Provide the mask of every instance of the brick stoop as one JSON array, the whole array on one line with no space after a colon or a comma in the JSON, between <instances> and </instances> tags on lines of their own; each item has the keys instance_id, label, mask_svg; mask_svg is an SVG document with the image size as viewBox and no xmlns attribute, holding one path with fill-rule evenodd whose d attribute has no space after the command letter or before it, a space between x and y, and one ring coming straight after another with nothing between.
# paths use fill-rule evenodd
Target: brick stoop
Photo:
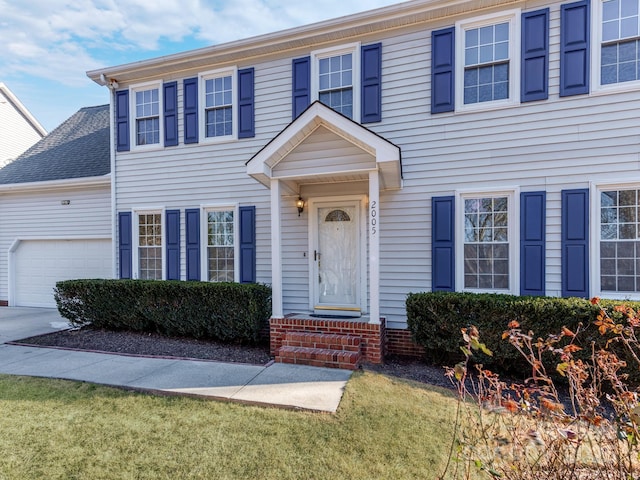
<instances>
[{"instance_id":1,"label":"brick stoop","mask_svg":"<svg viewBox=\"0 0 640 480\"><path fill-rule=\"evenodd\" d=\"M286 333L281 346L276 350L275 362L354 370L359 367L361 359L361 346L362 340L359 336L314 332L307 332L291 331Z\"/></svg>"}]
</instances>

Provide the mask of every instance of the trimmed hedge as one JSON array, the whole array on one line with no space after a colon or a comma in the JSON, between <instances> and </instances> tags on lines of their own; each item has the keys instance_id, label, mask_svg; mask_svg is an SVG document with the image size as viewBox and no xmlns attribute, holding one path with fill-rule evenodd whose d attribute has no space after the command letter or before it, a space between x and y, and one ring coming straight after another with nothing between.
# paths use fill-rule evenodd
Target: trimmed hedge
<instances>
[{"instance_id":1,"label":"trimmed hedge","mask_svg":"<svg viewBox=\"0 0 640 480\"><path fill-rule=\"evenodd\" d=\"M536 338L544 338L551 334L558 334L564 325L574 331L581 322L585 330L578 338L576 343L585 349L580 353L585 357L589 355L592 340L599 346L604 346L609 337L602 337L593 323L600 311L599 307L591 304L589 300L578 298L535 297L504 295L442 292L410 293L406 301L408 327L417 343L423 347L431 361L444 362L452 364L464 359L460 349L462 328L474 325L479 329L481 340L493 353L492 357L479 353L473 355L486 367L502 373L514 373L531 372L529 368L515 348L501 338L511 320L517 320L524 332L533 331ZM623 321L620 313L614 311L613 307L623 303L636 309L640 308L640 302L611 301L602 299L599 304L607 310L611 318ZM623 359L631 359L620 345L613 344L609 347ZM640 380L637 365L633 376Z\"/></svg>"},{"instance_id":2,"label":"trimmed hedge","mask_svg":"<svg viewBox=\"0 0 640 480\"><path fill-rule=\"evenodd\" d=\"M60 314L76 326L90 324L94 327L115 330L127 330L158 333L166 335L251 343L258 342L271 314L271 289L266 285L254 284L137 280L73 280L57 282L54 294Z\"/></svg>"}]
</instances>

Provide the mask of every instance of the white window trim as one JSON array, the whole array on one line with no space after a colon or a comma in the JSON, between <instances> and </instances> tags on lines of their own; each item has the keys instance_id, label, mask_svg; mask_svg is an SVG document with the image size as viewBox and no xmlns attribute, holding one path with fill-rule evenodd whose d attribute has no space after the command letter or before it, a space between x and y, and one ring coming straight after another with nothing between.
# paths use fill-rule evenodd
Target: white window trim
<instances>
[{"instance_id":1,"label":"white window trim","mask_svg":"<svg viewBox=\"0 0 640 480\"><path fill-rule=\"evenodd\" d=\"M360 58L361 44L358 42L340 46L317 50L311 52L311 67L310 71L311 79L310 85L311 89L311 103L319 99L319 63L320 59L351 53L352 55L352 76L353 98L353 116L352 120L359 123L361 114L360 102L361 84L361 60Z\"/></svg>"},{"instance_id":2,"label":"white window trim","mask_svg":"<svg viewBox=\"0 0 640 480\"><path fill-rule=\"evenodd\" d=\"M520 104L520 68L521 56L520 52L521 38L521 9L513 9L497 15L487 15L466 20L456 22L455 27L455 112L464 112L481 111L504 108ZM465 52L464 33L466 29L475 28L501 23L509 21L509 98L502 100L496 100L488 102L481 102L464 105L464 88Z\"/></svg>"},{"instance_id":3,"label":"white window trim","mask_svg":"<svg viewBox=\"0 0 640 480\"><path fill-rule=\"evenodd\" d=\"M129 87L130 120L131 124L130 131L130 150L156 150L164 147L164 117L163 119L164 109L163 100L164 94L162 81L152 81L133 85ZM159 142L155 144L137 145L137 139L136 92L153 89L158 88L158 98L159 138Z\"/></svg>"},{"instance_id":4,"label":"white window trim","mask_svg":"<svg viewBox=\"0 0 640 480\"><path fill-rule=\"evenodd\" d=\"M217 211L233 211L234 217L234 282L238 283L240 280L240 251L239 244L240 240L239 223L239 204L221 204L219 205L201 205L201 212L204 212L201 216L201 236L200 240L201 248L201 281L209 281L208 276L208 212Z\"/></svg>"},{"instance_id":5,"label":"white window trim","mask_svg":"<svg viewBox=\"0 0 640 480\"><path fill-rule=\"evenodd\" d=\"M608 190L635 189L640 189L640 182L630 182L627 180L619 180L621 181L592 182L590 186L590 235L591 235L589 260L591 265L590 284L591 296L595 296L608 299L623 300L640 300L640 292L603 292L601 288L600 279L600 211L601 203L600 192Z\"/></svg>"},{"instance_id":6,"label":"white window trim","mask_svg":"<svg viewBox=\"0 0 640 480\"><path fill-rule=\"evenodd\" d=\"M230 68L218 69L199 73L198 92L199 101L198 106L199 139L200 143L219 143L238 140L238 127L237 74L237 67L228 67ZM206 100L205 81L208 80L227 76L231 76L232 88L232 134L223 136L211 137L206 137Z\"/></svg>"},{"instance_id":7,"label":"white window trim","mask_svg":"<svg viewBox=\"0 0 640 480\"><path fill-rule=\"evenodd\" d=\"M132 252L132 271L134 279L139 279L140 275L139 268L139 216L142 214L161 214L161 241L162 263L162 280L166 280L166 236L165 207L140 207L132 209L133 218L132 233L132 241L133 245Z\"/></svg>"},{"instance_id":8,"label":"white window trim","mask_svg":"<svg viewBox=\"0 0 640 480\"><path fill-rule=\"evenodd\" d=\"M591 59L591 94L594 95L612 93L620 93L637 91L640 87L640 80L601 85L601 55L602 33L601 22L602 24L602 0L595 0L591 2L591 44L590 49Z\"/></svg>"},{"instance_id":9,"label":"white window trim","mask_svg":"<svg viewBox=\"0 0 640 480\"><path fill-rule=\"evenodd\" d=\"M479 293L495 293L520 295L520 192L518 187L511 188L468 190L456 190L455 195L456 206L455 217L455 259L455 273L456 291ZM509 289L468 289L464 287L464 199L469 198L474 198L483 196L506 196L508 200L508 227L509 249Z\"/></svg>"}]
</instances>

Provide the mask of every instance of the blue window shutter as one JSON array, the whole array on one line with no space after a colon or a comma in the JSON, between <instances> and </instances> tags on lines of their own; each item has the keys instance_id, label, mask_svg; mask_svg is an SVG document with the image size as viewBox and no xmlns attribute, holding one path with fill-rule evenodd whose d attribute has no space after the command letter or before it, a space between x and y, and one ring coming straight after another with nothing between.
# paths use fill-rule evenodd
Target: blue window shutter
<instances>
[{"instance_id":1,"label":"blue window shutter","mask_svg":"<svg viewBox=\"0 0 640 480\"><path fill-rule=\"evenodd\" d=\"M549 8L522 14L522 33L521 46L522 50L521 69L521 102L544 100L548 98L548 75L549 53Z\"/></svg>"},{"instance_id":2,"label":"blue window shutter","mask_svg":"<svg viewBox=\"0 0 640 480\"><path fill-rule=\"evenodd\" d=\"M561 258L562 268L562 296L567 297L571 296L588 298L589 294L589 189L584 189L562 190Z\"/></svg>"},{"instance_id":3,"label":"blue window shutter","mask_svg":"<svg viewBox=\"0 0 640 480\"><path fill-rule=\"evenodd\" d=\"M129 90L120 90L115 93L116 97L115 104L116 110L115 114L116 120L116 148L118 152L126 151L130 150L129 116Z\"/></svg>"},{"instance_id":4,"label":"blue window shutter","mask_svg":"<svg viewBox=\"0 0 640 480\"><path fill-rule=\"evenodd\" d=\"M201 253L200 244L200 221L201 217L199 208L194 209L189 209L185 210L186 231L186 263L187 271L186 280L201 280L200 265L201 267L200 258Z\"/></svg>"},{"instance_id":5,"label":"blue window shutter","mask_svg":"<svg viewBox=\"0 0 640 480\"><path fill-rule=\"evenodd\" d=\"M123 279L128 279L132 278L132 216L131 212L119 212L118 216L119 222L119 276Z\"/></svg>"},{"instance_id":6,"label":"blue window shutter","mask_svg":"<svg viewBox=\"0 0 640 480\"><path fill-rule=\"evenodd\" d=\"M238 71L238 121L239 125L238 132L238 138L251 138L255 136L254 121L254 68L243 69Z\"/></svg>"},{"instance_id":7,"label":"blue window shutter","mask_svg":"<svg viewBox=\"0 0 640 480\"><path fill-rule=\"evenodd\" d=\"M521 192L520 205L520 295L545 295L545 272L546 202L546 191L538 192Z\"/></svg>"},{"instance_id":8,"label":"blue window shutter","mask_svg":"<svg viewBox=\"0 0 640 480\"><path fill-rule=\"evenodd\" d=\"M561 5L561 34L560 57L560 97L589 93L590 41L590 12L588 0Z\"/></svg>"},{"instance_id":9,"label":"blue window shutter","mask_svg":"<svg viewBox=\"0 0 640 480\"><path fill-rule=\"evenodd\" d=\"M309 56L304 58L294 59L292 63L292 79L293 83L292 90L292 109L293 119L297 118L310 104L311 92L310 64L311 60Z\"/></svg>"},{"instance_id":10,"label":"blue window shutter","mask_svg":"<svg viewBox=\"0 0 640 480\"><path fill-rule=\"evenodd\" d=\"M454 27L432 32L431 84L431 113L438 113L454 111L455 104L454 85L455 57L454 53L455 47L455 34Z\"/></svg>"},{"instance_id":11,"label":"blue window shutter","mask_svg":"<svg viewBox=\"0 0 640 480\"><path fill-rule=\"evenodd\" d=\"M164 128L164 145L165 147L178 145L178 129L177 106L177 81L163 84L163 90Z\"/></svg>"},{"instance_id":12,"label":"blue window shutter","mask_svg":"<svg viewBox=\"0 0 640 480\"><path fill-rule=\"evenodd\" d=\"M180 280L180 210L166 210L166 263L167 267L166 280Z\"/></svg>"},{"instance_id":13,"label":"blue window shutter","mask_svg":"<svg viewBox=\"0 0 640 480\"><path fill-rule=\"evenodd\" d=\"M198 130L198 77L185 79L183 83L184 115L184 143L189 144L198 143L199 139Z\"/></svg>"},{"instance_id":14,"label":"blue window shutter","mask_svg":"<svg viewBox=\"0 0 640 480\"><path fill-rule=\"evenodd\" d=\"M255 206L246 206L239 209L240 219L239 223L240 227L240 283L256 283L256 251L255 228Z\"/></svg>"},{"instance_id":15,"label":"blue window shutter","mask_svg":"<svg viewBox=\"0 0 640 480\"><path fill-rule=\"evenodd\" d=\"M381 100L382 76L381 63L382 43L361 46L361 123L381 122Z\"/></svg>"},{"instance_id":16,"label":"blue window shutter","mask_svg":"<svg viewBox=\"0 0 640 480\"><path fill-rule=\"evenodd\" d=\"M455 291L455 245L454 241L455 205L455 198L452 196L432 197L432 291Z\"/></svg>"}]
</instances>

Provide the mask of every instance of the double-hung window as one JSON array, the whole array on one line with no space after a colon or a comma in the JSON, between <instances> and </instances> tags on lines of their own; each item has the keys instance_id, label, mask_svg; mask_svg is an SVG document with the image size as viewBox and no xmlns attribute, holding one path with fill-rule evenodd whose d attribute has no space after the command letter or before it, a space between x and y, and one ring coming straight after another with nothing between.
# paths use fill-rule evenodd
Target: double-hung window
<instances>
[{"instance_id":1,"label":"double-hung window","mask_svg":"<svg viewBox=\"0 0 640 480\"><path fill-rule=\"evenodd\" d=\"M138 223L137 228L137 278L142 279L155 280L159 280L163 279L163 243L162 220L162 212L137 212L137 219Z\"/></svg>"},{"instance_id":2,"label":"double-hung window","mask_svg":"<svg viewBox=\"0 0 640 480\"><path fill-rule=\"evenodd\" d=\"M314 93L314 98L349 118L359 121L359 86L357 82L360 71L359 45L354 44L336 49L330 49L312 52L312 86Z\"/></svg>"},{"instance_id":3,"label":"double-hung window","mask_svg":"<svg viewBox=\"0 0 640 480\"><path fill-rule=\"evenodd\" d=\"M598 10L595 17L600 19L596 24L599 29L600 47L599 55L600 65L600 80L599 84L603 86L640 80L640 0L608 0L600 2L596 2Z\"/></svg>"},{"instance_id":4,"label":"double-hung window","mask_svg":"<svg viewBox=\"0 0 640 480\"><path fill-rule=\"evenodd\" d=\"M602 294L637 294L640 290L640 222L639 218L640 200L640 185L622 188L610 187L604 187L598 190L597 208L599 209L599 250L600 290Z\"/></svg>"},{"instance_id":5,"label":"double-hung window","mask_svg":"<svg viewBox=\"0 0 640 480\"><path fill-rule=\"evenodd\" d=\"M138 146L153 145L160 144L161 132L161 127L160 114L162 107L160 91L160 85L155 84L136 87L132 88L132 109L135 116L134 145Z\"/></svg>"},{"instance_id":6,"label":"double-hung window","mask_svg":"<svg viewBox=\"0 0 640 480\"><path fill-rule=\"evenodd\" d=\"M207 280L213 282L231 282L236 281L236 270L237 256L236 251L237 239L236 216L234 207L225 208L207 209L205 217L206 219L206 253L205 257L206 263Z\"/></svg>"},{"instance_id":7,"label":"double-hung window","mask_svg":"<svg viewBox=\"0 0 640 480\"><path fill-rule=\"evenodd\" d=\"M514 192L478 193L461 194L459 198L460 211L458 216L462 234L458 244L459 258L463 258L458 273L459 283L464 290L508 293L517 291L517 281L514 269L517 261L515 257L516 234L515 197Z\"/></svg>"},{"instance_id":8,"label":"double-hung window","mask_svg":"<svg viewBox=\"0 0 640 480\"><path fill-rule=\"evenodd\" d=\"M456 103L460 110L472 108L483 108L490 105L496 105L515 103L519 98L519 80L518 76L519 62L519 14L511 13L498 17L485 17L456 24L457 52L457 98Z\"/></svg>"},{"instance_id":9,"label":"double-hung window","mask_svg":"<svg viewBox=\"0 0 640 480\"><path fill-rule=\"evenodd\" d=\"M236 108L234 107L236 70L223 70L221 71L209 72L201 75L201 98L203 98L204 109L201 122L202 126L201 130L205 140L222 139L231 139L236 137Z\"/></svg>"}]
</instances>

